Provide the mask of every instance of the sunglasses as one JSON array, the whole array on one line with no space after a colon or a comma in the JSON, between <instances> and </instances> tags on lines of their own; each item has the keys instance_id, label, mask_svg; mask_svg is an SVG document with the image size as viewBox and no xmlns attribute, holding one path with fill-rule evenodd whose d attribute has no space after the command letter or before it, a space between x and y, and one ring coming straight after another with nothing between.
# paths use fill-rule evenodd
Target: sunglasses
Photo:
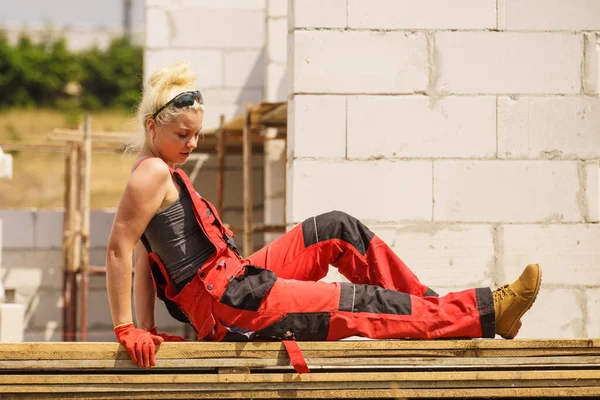
<instances>
[{"instance_id":1,"label":"sunglasses","mask_svg":"<svg viewBox=\"0 0 600 400\"><path fill-rule=\"evenodd\" d=\"M164 105L160 108L152 115L152 119L156 119L157 115L163 110L172 104L177 108L192 106L196 100L199 104L203 104L203 98L201 93L198 89L194 91L186 91L179 94L174 97L170 100Z\"/></svg>"}]
</instances>

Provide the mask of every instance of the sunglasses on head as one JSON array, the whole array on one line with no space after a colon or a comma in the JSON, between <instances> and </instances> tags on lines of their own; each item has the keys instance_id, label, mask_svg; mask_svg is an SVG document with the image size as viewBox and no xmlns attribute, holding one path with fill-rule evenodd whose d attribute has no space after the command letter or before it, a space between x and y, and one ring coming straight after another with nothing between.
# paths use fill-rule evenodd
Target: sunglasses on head
<instances>
[{"instance_id":1,"label":"sunglasses on head","mask_svg":"<svg viewBox=\"0 0 600 400\"><path fill-rule=\"evenodd\" d=\"M159 113L170 105L173 104L176 108L180 108L193 105L196 100L199 104L203 104L203 98L201 93L198 89L193 91L186 91L179 94L174 97L165 104L160 108L152 115L152 119L156 119L156 117Z\"/></svg>"}]
</instances>

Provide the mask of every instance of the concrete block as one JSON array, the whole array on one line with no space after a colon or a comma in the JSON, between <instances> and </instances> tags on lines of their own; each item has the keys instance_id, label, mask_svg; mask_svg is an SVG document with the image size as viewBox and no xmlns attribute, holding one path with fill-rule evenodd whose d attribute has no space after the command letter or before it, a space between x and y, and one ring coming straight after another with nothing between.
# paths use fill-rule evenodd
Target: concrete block
<instances>
[{"instance_id":1,"label":"concrete block","mask_svg":"<svg viewBox=\"0 0 600 400\"><path fill-rule=\"evenodd\" d=\"M288 179L287 200L287 223L301 222L309 217L333 210L344 211L366 222L379 221L416 221L431 220L432 206L432 167L430 161L391 161L387 160L371 161L329 161L295 160L287 175L292 177Z\"/></svg>"},{"instance_id":2,"label":"concrete block","mask_svg":"<svg viewBox=\"0 0 600 400\"><path fill-rule=\"evenodd\" d=\"M30 248L34 246L34 213L35 211L23 209L18 210L14 209L4 209L0 211L0 219L3 220L3 234L2 239L3 241L0 245L4 250L14 248Z\"/></svg>"},{"instance_id":3,"label":"concrete block","mask_svg":"<svg viewBox=\"0 0 600 400\"><path fill-rule=\"evenodd\" d=\"M538 263L543 270L543 284L558 285L584 286L593 285L600 286L600 249L598 245L600 241L600 226L596 224L551 224L549 225L501 225L498 229L498 267L507 283L516 279L527 264Z\"/></svg>"},{"instance_id":4,"label":"concrete block","mask_svg":"<svg viewBox=\"0 0 600 400\"><path fill-rule=\"evenodd\" d=\"M293 68L290 72L292 79L292 92L297 93L411 93L417 91L425 91L428 86L428 53L425 33L354 31L297 31L291 36L293 57L287 57Z\"/></svg>"},{"instance_id":5,"label":"concrete block","mask_svg":"<svg viewBox=\"0 0 600 400\"><path fill-rule=\"evenodd\" d=\"M405 262L418 277L420 281L429 286L453 287L463 289L474 287L480 287L491 286L495 284L494 261L494 231L491 226L481 225L448 225L427 223L429 224L402 225L393 229L392 235L387 231L392 228L375 226L371 229L393 249L398 256Z\"/></svg>"},{"instance_id":6,"label":"concrete block","mask_svg":"<svg viewBox=\"0 0 600 400\"><path fill-rule=\"evenodd\" d=\"M206 87L223 86L224 82L223 63L223 58L221 50L177 49L178 50L171 49L157 50L147 49L144 53L144 69L145 81L147 82L152 73L167 66L174 65L177 61L182 60L188 61L197 75L196 86L201 89Z\"/></svg>"},{"instance_id":7,"label":"concrete block","mask_svg":"<svg viewBox=\"0 0 600 400\"><path fill-rule=\"evenodd\" d=\"M265 87L265 101L287 101L289 92L289 78L287 65L274 63L269 63L266 68Z\"/></svg>"},{"instance_id":8,"label":"concrete block","mask_svg":"<svg viewBox=\"0 0 600 400\"><path fill-rule=\"evenodd\" d=\"M498 153L501 158L579 159L600 158L600 135L598 135L598 126L600 126L600 98L584 96L540 97L520 97L515 99L503 96L498 98Z\"/></svg>"},{"instance_id":9,"label":"concrete block","mask_svg":"<svg viewBox=\"0 0 600 400\"><path fill-rule=\"evenodd\" d=\"M581 208L579 173L577 161L483 161L441 160L434 162L434 194L435 198L434 221L482 222L581 222L583 218Z\"/></svg>"},{"instance_id":10,"label":"concrete block","mask_svg":"<svg viewBox=\"0 0 600 400\"><path fill-rule=\"evenodd\" d=\"M64 211L37 210L34 214L34 218L35 222L34 227L34 245L36 248L45 249L50 248L61 249L63 240L63 229Z\"/></svg>"},{"instance_id":11,"label":"concrete block","mask_svg":"<svg viewBox=\"0 0 600 400\"><path fill-rule=\"evenodd\" d=\"M11 343L22 342L24 337L24 321L25 307L21 304L0 304L0 342L9 342Z\"/></svg>"},{"instance_id":12,"label":"concrete block","mask_svg":"<svg viewBox=\"0 0 600 400\"><path fill-rule=\"evenodd\" d=\"M109 210L106 211L102 210L95 210L90 212L90 245L93 249L97 247L106 248L115 214L115 211Z\"/></svg>"},{"instance_id":13,"label":"concrete block","mask_svg":"<svg viewBox=\"0 0 600 400\"><path fill-rule=\"evenodd\" d=\"M242 1L236 0L220 0L217 2L213 0L179 0L175 1L169 0L146 0L146 7L149 8L154 6L166 9L188 9L192 8L209 9L220 9L227 10L231 9L238 10L263 10L266 6L266 0L246 0ZM281 0L275 0L276 2Z\"/></svg>"},{"instance_id":14,"label":"concrete block","mask_svg":"<svg viewBox=\"0 0 600 400\"><path fill-rule=\"evenodd\" d=\"M275 19L269 18L267 21L267 58L268 62L287 63L287 20L284 18Z\"/></svg>"},{"instance_id":15,"label":"concrete block","mask_svg":"<svg viewBox=\"0 0 600 400\"><path fill-rule=\"evenodd\" d=\"M581 87L581 72L583 36L567 33L470 32L438 32L435 36L435 62L438 71L436 89L442 93L479 94L495 93L500 94L518 93L525 94L574 94L579 92Z\"/></svg>"},{"instance_id":16,"label":"concrete block","mask_svg":"<svg viewBox=\"0 0 600 400\"><path fill-rule=\"evenodd\" d=\"M4 264L0 269L0 279L3 283L4 289L15 289L18 293L27 295L35 293L40 287L44 285L44 270L40 267L17 267L9 264ZM57 287L61 287L61 285L56 285Z\"/></svg>"},{"instance_id":17,"label":"concrete block","mask_svg":"<svg viewBox=\"0 0 600 400\"><path fill-rule=\"evenodd\" d=\"M288 158L303 157L345 157L346 151L346 98L342 96L312 95L296 95L289 103L288 120L289 118Z\"/></svg>"},{"instance_id":18,"label":"concrete block","mask_svg":"<svg viewBox=\"0 0 600 400\"><path fill-rule=\"evenodd\" d=\"M265 8L257 10L204 8L188 7L178 7L171 9L155 9L147 21L165 24L168 28L162 28L159 33L166 36L167 40L165 44L163 39L156 39L157 33L152 34L149 38L148 47L153 49L168 47L173 48L202 49L211 48L217 49L228 48L263 48L265 41Z\"/></svg>"},{"instance_id":19,"label":"concrete block","mask_svg":"<svg viewBox=\"0 0 600 400\"><path fill-rule=\"evenodd\" d=\"M358 29L496 29L496 0L457 0L450 2L443 0L425 0L417 2L410 0L348 0L348 27Z\"/></svg>"},{"instance_id":20,"label":"concrete block","mask_svg":"<svg viewBox=\"0 0 600 400\"><path fill-rule=\"evenodd\" d=\"M517 337L519 339L540 339L544 338L563 339L571 339L584 337L584 326L583 321L584 317L582 305L583 300L581 290L574 288L569 289L553 288L546 287L542 285L539 295L531 309L522 317L522 326Z\"/></svg>"},{"instance_id":21,"label":"concrete block","mask_svg":"<svg viewBox=\"0 0 600 400\"><path fill-rule=\"evenodd\" d=\"M13 158L11 154L7 154L3 153L0 146L0 179L12 179L13 171Z\"/></svg>"},{"instance_id":22,"label":"concrete block","mask_svg":"<svg viewBox=\"0 0 600 400\"><path fill-rule=\"evenodd\" d=\"M90 265L97 266L105 266L106 262L106 248L91 248L90 251Z\"/></svg>"},{"instance_id":23,"label":"concrete block","mask_svg":"<svg viewBox=\"0 0 600 400\"><path fill-rule=\"evenodd\" d=\"M169 46L169 42L172 38L173 35L172 26L173 21L169 17L168 13L163 9L152 7L148 4L146 8L145 19L145 27L153 27L150 29L145 29L145 43L146 49L145 53L147 53L149 49L161 49ZM144 64L144 71L148 70L147 64Z\"/></svg>"},{"instance_id":24,"label":"concrete block","mask_svg":"<svg viewBox=\"0 0 600 400\"><path fill-rule=\"evenodd\" d=\"M27 299L27 331L45 330L48 326L61 326L62 322L62 317L63 301L61 291L57 288L39 288L31 297ZM89 315L93 318L93 314Z\"/></svg>"},{"instance_id":25,"label":"concrete block","mask_svg":"<svg viewBox=\"0 0 600 400\"><path fill-rule=\"evenodd\" d=\"M597 96L600 92L599 88L600 62L600 36L596 33L588 33L584 35L584 60L583 83L583 90L585 94Z\"/></svg>"},{"instance_id":26,"label":"concrete block","mask_svg":"<svg viewBox=\"0 0 600 400\"><path fill-rule=\"evenodd\" d=\"M600 288L595 288L586 290L587 300L587 304L585 318L586 325L587 331L587 337L594 338L600 337L600 318L597 316L600 315Z\"/></svg>"},{"instance_id":27,"label":"concrete block","mask_svg":"<svg viewBox=\"0 0 600 400\"><path fill-rule=\"evenodd\" d=\"M88 296L88 328L95 330L112 327L112 322L108 297L106 289L102 290L90 290Z\"/></svg>"},{"instance_id":28,"label":"concrete block","mask_svg":"<svg viewBox=\"0 0 600 400\"><path fill-rule=\"evenodd\" d=\"M268 17L287 17L288 11L288 0L267 0L267 13Z\"/></svg>"},{"instance_id":29,"label":"concrete block","mask_svg":"<svg viewBox=\"0 0 600 400\"><path fill-rule=\"evenodd\" d=\"M234 105L238 107L243 107L246 102L256 103L261 101L263 98L263 88L239 87L229 87L225 88L221 87L210 87L202 90L202 93L205 105L205 113L212 113L212 109L213 105Z\"/></svg>"},{"instance_id":30,"label":"concrete block","mask_svg":"<svg viewBox=\"0 0 600 400\"><path fill-rule=\"evenodd\" d=\"M241 210L243 205L242 201L243 197L243 184L241 162L241 156L228 155L225 160L224 184L224 207L236 207ZM217 193L216 190L216 178L215 174L216 168L214 157L203 163L194 182L194 186L201 196L216 204ZM264 193L264 171L262 165L262 157L254 156L255 161L253 171L253 201L255 206L262 204ZM193 168L192 162L188 162L184 170L190 175Z\"/></svg>"},{"instance_id":31,"label":"concrete block","mask_svg":"<svg viewBox=\"0 0 600 400\"><path fill-rule=\"evenodd\" d=\"M249 50L230 50L224 52L225 86L246 87L262 88L264 84L264 78L265 62L264 49L253 49Z\"/></svg>"},{"instance_id":32,"label":"concrete block","mask_svg":"<svg viewBox=\"0 0 600 400\"><path fill-rule=\"evenodd\" d=\"M285 175L286 153L286 141L283 139L273 139L265 142L264 173L265 198L283 198L285 193Z\"/></svg>"},{"instance_id":33,"label":"concrete block","mask_svg":"<svg viewBox=\"0 0 600 400\"><path fill-rule=\"evenodd\" d=\"M571 31L594 30L600 29L600 3L594 0L573 0L566 2L559 0L498 0L498 28L502 30L567 30Z\"/></svg>"},{"instance_id":34,"label":"concrete block","mask_svg":"<svg viewBox=\"0 0 600 400\"><path fill-rule=\"evenodd\" d=\"M204 117L203 122L203 130L207 130L219 127L220 123L220 116L224 115L226 120L229 120L243 112L244 107L236 104L214 104L205 109Z\"/></svg>"},{"instance_id":35,"label":"concrete block","mask_svg":"<svg viewBox=\"0 0 600 400\"><path fill-rule=\"evenodd\" d=\"M494 157L496 152L496 98L491 96L471 97L448 97L436 100L423 96L350 96L348 100L348 158L379 157L434 157L438 158L451 157Z\"/></svg>"},{"instance_id":36,"label":"concrete block","mask_svg":"<svg viewBox=\"0 0 600 400\"><path fill-rule=\"evenodd\" d=\"M345 28L347 25L347 0L329 0L325 1L313 0L292 0L288 4L288 18L290 29L305 28Z\"/></svg>"},{"instance_id":37,"label":"concrete block","mask_svg":"<svg viewBox=\"0 0 600 400\"><path fill-rule=\"evenodd\" d=\"M597 159L592 161L586 161L583 166L585 181L585 188L584 186L585 195L584 210L586 222L600 222L600 163Z\"/></svg>"}]
</instances>

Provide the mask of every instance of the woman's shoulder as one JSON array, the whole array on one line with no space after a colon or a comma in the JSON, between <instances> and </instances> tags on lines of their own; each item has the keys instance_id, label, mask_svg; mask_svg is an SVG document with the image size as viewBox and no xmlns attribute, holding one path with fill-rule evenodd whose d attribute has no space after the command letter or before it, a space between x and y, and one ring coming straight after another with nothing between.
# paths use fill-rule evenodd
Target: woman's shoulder
<instances>
[{"instance_id":1,"label":"woman's shoulder","mask_svg":"<svg viewBox=\"0 0 600 400\"><path fill-rule=\"evenodd\" d=\"M149 157L136 161L128 184L140 185L138 184L153 186L161 184L166 181L170 180L171 174L169 167L163 160L157 157Z\"/></svg>"}]
</instances>

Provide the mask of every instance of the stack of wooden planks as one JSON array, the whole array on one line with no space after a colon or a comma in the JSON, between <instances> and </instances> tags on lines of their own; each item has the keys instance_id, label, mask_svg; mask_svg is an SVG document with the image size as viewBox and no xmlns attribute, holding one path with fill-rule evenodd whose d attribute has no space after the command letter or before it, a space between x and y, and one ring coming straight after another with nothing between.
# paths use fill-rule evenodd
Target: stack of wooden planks
<instances>
[{"instance_id":1,"label":"stack of wooden planks","mask_svg":"<svg viewBox=\"0 0 600 400\"><path fill-rule=\"evenodd\" d=\"M157 352L157 367L143 371L132 364L123 348L115 343L38 343L0 344L0 399L117 399L284 398L454 398L515 397L600 397L600 339L577 339L573 340L476 340L303 342L299 344L312 373L297 375L290 366L288 357L281 343L260 342L246 343L163 343Z\"/></svg>"}]
</instances>

